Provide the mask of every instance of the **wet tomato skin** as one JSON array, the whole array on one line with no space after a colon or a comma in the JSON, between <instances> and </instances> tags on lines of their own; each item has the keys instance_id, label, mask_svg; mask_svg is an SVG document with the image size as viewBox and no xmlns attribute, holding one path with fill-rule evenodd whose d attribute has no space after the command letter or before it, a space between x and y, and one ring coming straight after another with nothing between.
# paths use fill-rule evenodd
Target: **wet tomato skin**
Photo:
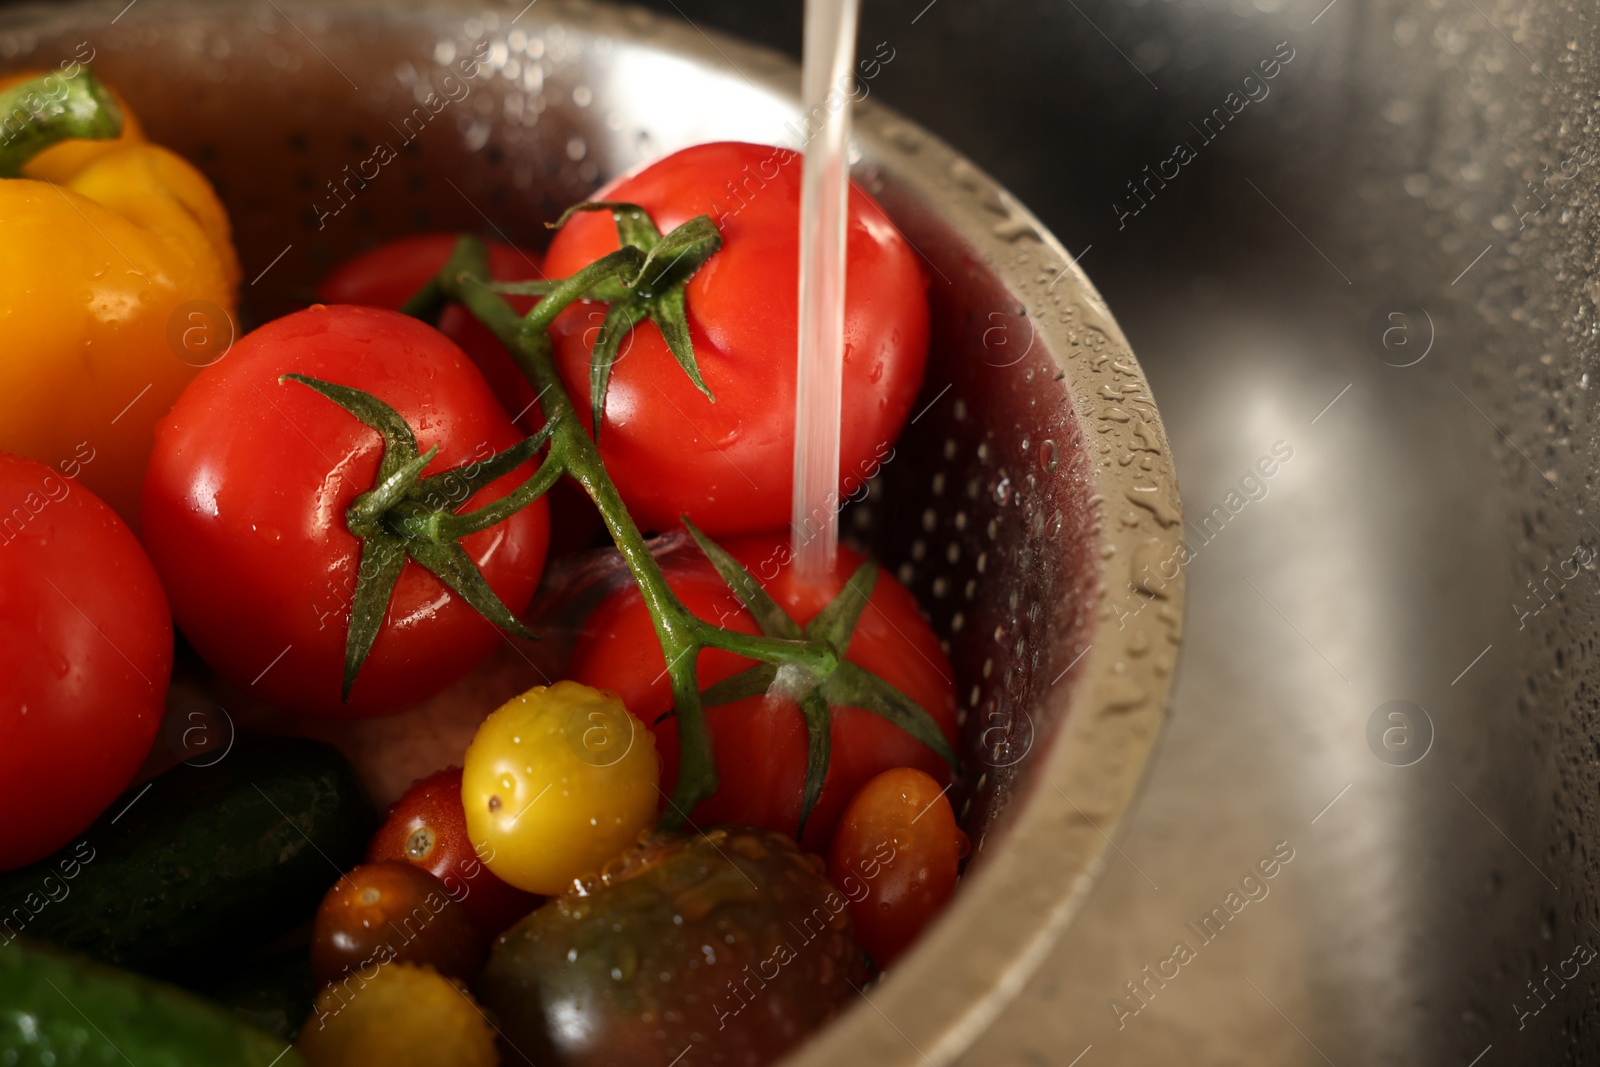
<instances>
[{"instance_id":1,"label":"wet tomato skin","mask_svg":"<svg viewBox=\"0 0 1600 1067\"><path fill-rule=\"evenodd\" d=\"M318 285L317 298L325 304L349 304L397 310L443 268L459 239L456 233L428 233L395 239L345 261ZM449 303L436 320L438 330L458 345L481 371L495 396L524 432L535 433L545 422L536 393L506 347L463 306ZM582 489L570 478L561 480L547 495L551 513L550 557L590 547L604 534L604 522ZM537 280L544 277L537 254L497 241L487 242L490 273L499 281ZM509 296L508 301L523 314L538 302L536 297Z\"/></svg>"},{"instance_id":2,"label":"wet tomato skin","mask_svg":"<svg viewBox=\"0 0 1600 1067\"><path fill-rule=\"evenodd\" d=\"M317 299L324 304L349 304L398 310L445 266L459 238L456 233L426 233L395 239L345 261L317 286ZM514 418L523 413L520 421L530 431L540 424L539 413L532 405L536 395L511 356L489 330L460 305L450 304L440 313L436 327L460 347L480 369L496 397ZM499 281L516 281L543 278L536 255L501 242L487 242L490 272ZM517 297L512 301L523 313L535 303L536 299Z\"/></svg>"},{"instance_id":3,"label":"wet tomato skin","mask_svg":"<svg viewBox=\"0 0 1600 1067\"><path fill-rule=\"evenodd\" d=\"M858 941L871 953L878 967L888 967L912 942L945 905L956 887L960 860L968 852L968 841L939 782L918 769L906 767L885 771L868 782L850 801L835 835L829 857L829 876L851 901L851 913Z\"/></svg>"},{"instance_id":4,"label":"wet tomato skin","mask_svg":"<svg viewBox=\"0 0 1600 1067\"><path fill-rule=\"evenodd\" d=\"M442 881L411 863L384 861L360 865L340 878L323 898L313 924L311 955L313 977L320 986L336 981L352 972L369 973L374 968L393 961L430 965L446 976L471 979L483 964L487 941L461 905L452 900Z\"/></svg>"},{"instance_id":5,"label":"wet tomato skin","mask_svg":"<svg viewBox=\"0 0 1600 1067\"><path fill-rule=\"evenodd\" d=\"M446 336L414 319L380 308L318 305L274 320L241 338L224 358L204 369L158 425L142 503L142 538L170 599L174 619L203 658L230 682L283 708L337 719L389 714L423 701L461 677L501 642L500 631L419 564L408 560L396 582L385 619L347 702L341 698L347 628L361 565L362 542L347 528L346 512L356 498L376 485L383 437L326 397L282 375L294 372L368 392L395 409L414 431L420 450L440 449L423 473L431 475L477 463L516 443L521 437L471 362ZM548 507L542 498L502 522L461 539L461 546L508 608L521 613L537 588L549 540ZM480 507L509 493L534 471L529 463L458 502L457 511Z\"/></svg>"},{"instance_id":6,"label":"wet tomato skin","mask_svg":"<svg viewBox=\"0 0 1600 1067\"><path fill-rule=\"evenodd\" d=\"M622 340L606 396L600 451L635 520L646 530L668 531L685 515L712 536L785 528L790 519L797 362L801 155L785 148L728 142L697 145L660 159L607 185L592 197L644 206L663 234L704 213L722 234L722 246L687 283L684 300L696 361L715 402L699 391L678 365L655 322L641 323ZM917 254L869 194L854 184L849 190L840 490L848 498L886 461L923 381L930 332L926 277ZM593 419L590 392L592 348L607 308L587 299L568 306L551 327L557 366L585 426ZM559 229L545 259L551 277L565 277L619 247L616 227L610 213L576 214Z\"/></svg>"},{"instance_id":7,"label":"wet tomato skin","mask_svg":"<svg viewBox=\"0 0 1600 1067\"><path fill-rule=\"evenodd\" d=\"M540 897L514 888L495 876L474 849L468 836L461 796L462 771L455 766L416 781L390 809L384 823L370 842L365 858L367 862L394 861L408 862L438 877L454 900L464 906L480 930L491 935L509 927L540 904Z\"/></svg>"},{"instance_id":8,"label":"wet tomato skin","mask_svg":"<svg viewBox=\"0 0 1600 1067\"><path fill-rule=\"evenodd\" d=\"M0 872L41 860L85 829L127 786L149 751L161 722L173 655L172 623L162 585L132 532L112 510L74 479L80 465L96 455L86 442L87 452L54 468L0 452Z\"/></svg>"},{"instance_id":9,"label":"wet tomato skin","mask_svg":"<svg viewBox=\"0 0 1600 1067\"><path fill-rule=\"evenodd\" d=\"M470 838L497 876L519 889L546 894L560 893L625 851L656 818L660 771L653 735L613 694L566 680L536 687L502 705L481 724L463 759L462 798Z\"/></svg>"},{"instance_id":10,"label":"wet tomato skin","mask_svg":"<svg viewBox=\"0 0 1600 1067\"><path fill-rule=\"evenodd\" d=\"M599 1067L625 1063L654 1067L755 1067L777 1060L851 1001L866 975L865 957L850 935L848 901L825 879L820 858L803 853L785 836L749 827L714 827L695 835L657 835L644 839L583 894L553 899L498 939L476 987L485 1006L496 1013L507 1041L542 1067Z\"/></svg>"},{"instance_id":11,"label":"wet tomato skin","mask_svg":"<svg viewBox=\"0 0 1600 1067\"><path fill-rule=\"evenodd\" d=\"M753 697L704 711L719 772L719 790L690 814L695 824L734 823L755 825L793 835L798 828L807 758L807 729L797 703L784 699ZM662 758L662 789L668 796L675 785L679 748L676 718L662 716L673 709L671 684L646 605L636 586L627 586L603 600L586 623L568 667L569 678L617 692L631 712L652 726ZM925 709L952 744L956 744L956 695L950 665L910 592L881 570L845 654L849 660L882 677ZM832 708L831 755L822 793L806 827L802 844L826 856L833 830L850 799L872 776L898 766L915 766L945 782L950 770L936 753L893 724L865 709L843 706ZM827 581L814 586L795 577L787 534L725 540L725 546L798 624L807 623L838 593L863 558L842 546ZM667 582L693 615L726 628L754 634L758 627L704 556L685 554L664 562ZM752 665L751 661L714 648L699 655L699 682L704 689Z\"/></svg>"}]
</instances>

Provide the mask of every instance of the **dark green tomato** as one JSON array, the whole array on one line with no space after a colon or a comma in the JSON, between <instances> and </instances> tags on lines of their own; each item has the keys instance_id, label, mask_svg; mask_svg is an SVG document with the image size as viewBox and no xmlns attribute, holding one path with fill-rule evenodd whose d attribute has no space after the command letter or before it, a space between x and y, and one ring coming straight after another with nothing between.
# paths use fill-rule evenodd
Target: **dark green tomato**
<instances>
[{"instance_id":1,"label":"dark green tomato","mask_svg":"<svg viewBox=\"0 0 1600 1067\"><path fill-rule=\"evenodd\" d=\"M644 840L587 893L553 899L498 939L479 981L480 998L499 1018L509 1061L587 1067L625 1063L637 1067L756 1066L778 1059L848 1003L865 977L864 955L851 936L847 899L829 883L819 858L803 854L787 836L747 827L720 827L695 836L660 836Z\"/></svg>"}]
</instances>

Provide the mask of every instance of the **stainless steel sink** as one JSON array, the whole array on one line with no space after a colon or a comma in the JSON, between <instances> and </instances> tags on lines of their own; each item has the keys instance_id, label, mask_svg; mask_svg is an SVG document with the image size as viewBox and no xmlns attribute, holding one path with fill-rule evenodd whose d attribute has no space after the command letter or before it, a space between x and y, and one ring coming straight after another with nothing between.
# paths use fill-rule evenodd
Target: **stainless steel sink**
<instances>
[{"instance_id":1,"label":"stainless steel sink","mask_svg":"<svg viewBox=\"0 0 1600 1067\"><path fill-rule=\"evenodd\" d=\"M897 50L872 92L961 148L1027 202L1084 262L1146 366L1176 452L1192 549L1188 639L1167 735L1108 872L1062 943L968 1064L1509 1064L1600 1061L1595 1005L1600 924L1596 842L1596 460L1596 93L1600 46L1591 5L1473 0L1264 0L1225 2L886 0L867 4L861 39ZM795 40L793 23L731 3L665 0L659 7L783 47ZM1192 930L1280 840L1295 858L1208 943ZM1266 493L1206 532L1197 525L1279 439L1295 450ZM1262 90L1244 82L1283 42L1295 53ZM1171 980L1149 981L1180 939L1195 951ZM1182 140L1196 158L1173 165Z\"/></svg>"},{"instance_id":2,"label":"stainless steel sink","mask_svg":"<svg viewBox=\"0 0 1600 1067\"><path fill-rule=\"evenodd\" d=\"M913 589L949 648L969 766L951 793L974 845L957 897L909 955L794 1056L794 1065L949 1063L978 1040L1086 899L1164 719L1183 623L1183 571L1149 576L1178 557L1182 523L1172 453L1143 375L1112 315L1071 257L1023 206L957 152L870 100L859 109L854 173L928 265L933 338L922 398L870 492L845 521ZM98 72L127 96L153 138L199 162L229 206L245 271L240 313L247 326L310 301L313 281L352 250L419 229L469 229L538 247L562 209L621 171L692 143L730 138L795 143L797 70L780 56L637 8L564 0L498 10L463 0L350 0L323 6L300 0L150 0L117 13L90 2L0 10L0 69L46 66L91 35ZM475 725L491 706L479 675L417 710L333 738L363 759L369 785L397 787L393 740L438 768L460 756L439 730ZM657 1063L722 1063L714 1032L685 1049L658 1047ZM376 770L366 763L375 746L390 757Z\"/></svg>"},{"instance_id":3,"label":"stainless steel sink","mask_svg":"<svg viewBox=\"0 0 1600 1067\"><path fill-rule=\"evenodd\" d=\"M1593 9L1570 0L1031 0L870 0L862 51L892 50L869 90L969 155L1040 215L1094 278L1146 368L1176 455L1188 521L1189 634L1169 725L1142 795L1065 938L960 1062L1093 1067L1110 1064L1503 1064L1600 1061L1594 1018L1600 932L1594 821L1600 769L1595 648L1597 439L1590 395L1597 325L1596 104L1600 67ZM702 0L656 0L661 15L788 49L797 44L799 7Z\"/></svg>"}]
</instances>

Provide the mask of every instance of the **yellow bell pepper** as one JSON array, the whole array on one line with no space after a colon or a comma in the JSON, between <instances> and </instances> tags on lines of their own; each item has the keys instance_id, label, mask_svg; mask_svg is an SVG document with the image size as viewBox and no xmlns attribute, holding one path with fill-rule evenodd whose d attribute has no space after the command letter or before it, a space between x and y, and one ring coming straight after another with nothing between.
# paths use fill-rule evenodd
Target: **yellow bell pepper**
<instances>
[{"instance_id":1,"label":"yellow bell pepper","mask_svg":"<svg viewBox=\"0 0 1600 1067\"><path fill-rule=\"evenodd\" d=\"M144 140L141 131L88 69L73 63L71 71L0 79L0 318L0 449L53 465L103 498L134 526L155 424L198 371L232 337L239 268L226 213L206 179L180 156Z\"/></svg>"}]
</instances>

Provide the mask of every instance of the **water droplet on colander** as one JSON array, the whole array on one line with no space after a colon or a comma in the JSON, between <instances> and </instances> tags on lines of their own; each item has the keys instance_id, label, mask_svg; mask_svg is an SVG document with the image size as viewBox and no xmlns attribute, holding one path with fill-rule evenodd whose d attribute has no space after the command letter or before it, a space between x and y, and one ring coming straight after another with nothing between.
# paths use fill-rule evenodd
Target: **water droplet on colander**
<instances>
[{"instance_id":1,"label":"water droplet on colander","mask_svg":"<svg viewBox=\"0 0 1600 1067\"><path fill-rule=\"evenodd\" d=\"M1049 438L1041 443L1039 454L1041 465L1046 472L1052 472L1056 470L1058 465L1057 447L1055 442Z\"/></svg>"}]
</instances>

